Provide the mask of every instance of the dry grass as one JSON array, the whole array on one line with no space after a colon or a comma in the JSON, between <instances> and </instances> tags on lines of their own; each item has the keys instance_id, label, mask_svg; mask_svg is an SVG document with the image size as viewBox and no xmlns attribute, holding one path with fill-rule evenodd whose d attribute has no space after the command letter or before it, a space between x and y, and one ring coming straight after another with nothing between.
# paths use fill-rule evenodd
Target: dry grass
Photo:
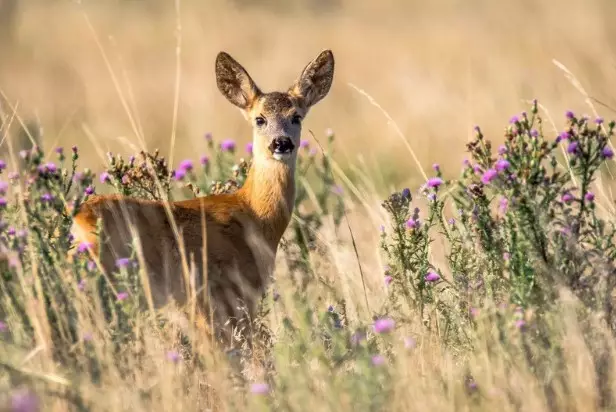
<instances>
[{"instance_id":1,"label":"dry grass","mask_svg":"<svg viewBox=\"0 0 616 412\"><path fill-rule=\"evenodd\" d=\"M355 163L357 154L363 154L370 169L384 173L386 179L407 180L418 173L409 164L409 153L382 113L348 84L353 84L369 93L391 116L426 167L433 161L444 163L462 160L464 142L475 123L498 137L503 119L521 108L523 101L537 97L555 115L569 108L589 111L580 95L551 61L554 57L571 69L592 96L614 107L611 91L616 83L612 41L615 34L609 19L616 7L610 0L542 0L529 2L476 0L471 3L448 0L425 2L338 0L339 6L322 13L304 9L296 2L273 1L247 7L241 2L214 0L206 2L179 0L179 23L173 1L91 2L38 1L22 2L13 43L0 45L0 87L24 118L38 118L45 129L45 144L81 144L87 162L100 157L84 128L90 131L101 151L126 149L121 137L137 143L136 133L142 134L148 146L168 151L172 133L176 78L176 34L180 40L180 84L175 159L192 155L201 146L204 132L247 141L250 128L216 90L213 72L213 60L218 50L227 50L245 65L264 89L285 88L309 58L325 47L333 49L338 63L332 94L313 111L306 126L319 135L327 127L335 128L339 137L339 161ZM110 63L107 67L96 38ZM135 120L131 126L126 106Z\"/></svg>"}]
</instances>

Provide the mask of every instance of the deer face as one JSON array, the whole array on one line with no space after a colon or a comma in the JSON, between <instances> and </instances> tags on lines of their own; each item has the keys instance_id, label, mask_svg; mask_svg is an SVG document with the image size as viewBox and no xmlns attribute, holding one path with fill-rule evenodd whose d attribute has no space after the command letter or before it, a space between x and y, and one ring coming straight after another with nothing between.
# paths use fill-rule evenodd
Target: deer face
<instances>
[{"instance_id":1,"label":"deer face","mask_svg":"<svg viewBox=\"0 0 616 412\"><path fill-rule=\"evenodd\" d=\"M294 84L285 92L262 93L244 68L228 54L220 52L216 60L216 75L218 88L228 100L243 111L245 117L253 125L253 153L256 160L271 160L294 164L301 134L301 125L310 108L328 94L333 79L334 61L332 52L328 50L323 52L314 60L308 64Z\"/></svg>"}]
</instances>

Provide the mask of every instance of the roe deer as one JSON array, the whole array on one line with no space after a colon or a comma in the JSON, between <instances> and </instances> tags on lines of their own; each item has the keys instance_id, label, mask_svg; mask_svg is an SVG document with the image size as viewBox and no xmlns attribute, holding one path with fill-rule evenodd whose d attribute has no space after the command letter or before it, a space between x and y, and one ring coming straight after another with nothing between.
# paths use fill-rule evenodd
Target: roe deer
<instances>
[{"instance_id":1,"label":"roe deer","mask_svg":"<svg viewBox=\"0 0 616 412\"><path fill-rule=\"evenodd\" d=\"M331 50L326 50L308 64L294 84L285 92L263 93L242 66L228 54L220 51L215 64L217 87L231 103L240 108L253 128L253 161L244 185L236 193L206 196L178 202L161 202L122 197L118 195L94 196L83 205L74 220L73 233L77 242L87 242L92 245L91 253L97 254L103 268L107 273L113 272L116 259L130 256L131 248L128 244L135 235L139 238L155 307L163 305L170 295L177 303L184 304L191 300L187 279L197 291L204 291L209 298L202 312L213 316L215 331L229 338L228 332L243 315L238 308L242 302L246 307L248 317L252 318L258 302L273 270L276 250L293 212L295 195L295 169L302 122L311 107L327 95L333 82L334 60ZM184 276L187 262L192 263L197 275ZM95 233L98 219L102 220L100 237ZM199 304L205 300L200 295Z\"/></svg>"}]
</instances>

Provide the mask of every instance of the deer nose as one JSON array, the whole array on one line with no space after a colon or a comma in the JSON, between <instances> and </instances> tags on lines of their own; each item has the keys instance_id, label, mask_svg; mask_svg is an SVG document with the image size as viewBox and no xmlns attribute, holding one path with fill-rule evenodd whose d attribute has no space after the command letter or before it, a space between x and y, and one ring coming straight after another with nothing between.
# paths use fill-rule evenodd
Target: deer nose
<instances>
[{"instance_id":1,"label":"deer nose","mask_svg":"<svg viewBox=\"0 0 616 412\"><path fill-rule=\"evenodd\" d=\"M295 146L291 138L286 136L281 136L273 139L269 146L269 149L272 154L276 153L277 154L291 153L295 148Z\"/></svg>"}]
</instances>

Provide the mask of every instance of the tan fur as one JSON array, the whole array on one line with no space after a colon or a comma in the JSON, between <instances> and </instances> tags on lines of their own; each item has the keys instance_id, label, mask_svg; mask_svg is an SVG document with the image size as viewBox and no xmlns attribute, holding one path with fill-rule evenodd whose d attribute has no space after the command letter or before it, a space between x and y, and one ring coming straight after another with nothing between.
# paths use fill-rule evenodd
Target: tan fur
<instances>
[{"instance_id":1,"label":"tan fur","mask_svg":"<svg viewBox=\"0 0 616 412\"><path fill-rule=\"evenodd\" d=\"M105 271L111 274L115 269L116 259L130 256L130 242L135 230L144 257L154 304L158 307L165 304L170 296L181 304L187 303L189 289L186 284L180 244L184 246L186 261L196 269L189 278L194 287L207 293L211 299L210 304L200 305L205 314L212 308L218 331L229 320L232 327L243 314L237 309L241 301L246 304L250 318L254 315L254 309L272 273L278 244L289 223L293 210L295 195L294 171L301 130L297 117L304 118L310 108L327 94L332 83L334 64L332 51L324 51L304 69L303 73L288 92L262 93L242 66L222 51L215 60L218 89L229 101L243 110L246 118L253 124L253 162L244 186L234 194L215 195L183 201L167 203L128 198L117 195L92 197L81 208L74 221L73 232L77 242L88 242L94 245L92 253L97 254L100 246L100 260ZM269 148L271 140L283 136L289 138L295 145L295 150L282 160L274 157ZM257 126L255 121L258 116L267 119L267 125ZM100 239L94 232L100 219L102 223ZM181 242L177 243L173 221ZM207 261L207 272L203 271L203 261ZM198 303L206 302L201 294ZM166 208L171 212L172 222L168 216ZM204 244L204 224L206 236ZM203 256L204 246L207 253Z\"/></svg>"}]
</instances>

